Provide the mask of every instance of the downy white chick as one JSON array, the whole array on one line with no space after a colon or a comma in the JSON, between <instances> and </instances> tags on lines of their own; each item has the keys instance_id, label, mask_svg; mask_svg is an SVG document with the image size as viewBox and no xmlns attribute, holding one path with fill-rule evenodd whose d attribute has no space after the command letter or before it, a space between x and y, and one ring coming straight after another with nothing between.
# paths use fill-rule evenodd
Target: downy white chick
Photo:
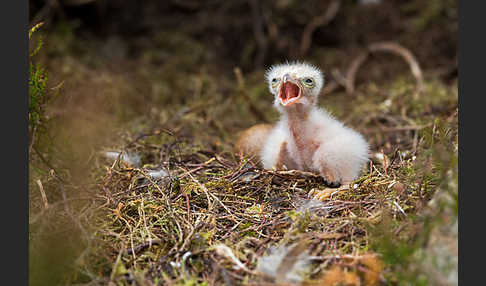
<instances>
[{"instance_id":1,"label":"downy white chick","mask_svg":"<svg viewBox=\"0 0 486 286\"><path fill-rule=\"evenodd\" d=\"M317 106L318 96L324 84L323 75L319 69L307 63L288 63L273 66L265 73L270 92L275 96L274 105L281 114L280 121L273 126L262 124L254 126L243 133L237 143L236 148L242 153L250 155L258 155L265 169L278 169L299 170L319 173L330 187L338 187L342 184L351 182L358 177L363 166L369 156L369 145L361 135L337 120L326 111Z\"/></svg>"}]
</instances>

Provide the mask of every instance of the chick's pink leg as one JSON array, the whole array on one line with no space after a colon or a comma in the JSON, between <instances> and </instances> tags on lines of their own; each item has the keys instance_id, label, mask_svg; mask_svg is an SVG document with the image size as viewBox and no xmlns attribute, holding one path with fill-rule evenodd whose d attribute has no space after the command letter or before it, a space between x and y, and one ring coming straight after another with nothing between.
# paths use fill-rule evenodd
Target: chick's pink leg
<instances>
[{"instance_id":1,"label":"chick's pink leg","mask_svg":"<svg viewBox=\"0 0 486 286\"><path fill-rule=\"evenodd\" d=\"M321 176L323 177L326 182L327 185L332 188L337 188L341 186L341 182L338 178L336 172L333 172L330 168L326 167L321 167L320 172Z\"/></svg>"},{"instance_id":2,"label":"chick's pink leg","mask_svg":"<svg viewBox=\"0 0 486 286\"><path fill-rule=\"evenodd\" d=\"M275 166L276 169L278 170L282 170L284 165L288 158L288 154L286 146L287 146L287 142L285 141L283 141L280 147L280 149Z\"/></svg>"},{"instance_id":3,"label":"chick's pink leg","mask_svg":"<svg viewBox=\"0 0 486 286\"><path fill-rule=\"evenodd\" d=\"M321 200L322 201L330 198L333 193L336 193L344 189L347 189L343 186L341 186L341 181L337 179L337 177L335 173L329 170L331 169L324 167L322 167L320 173L322 177L323 177L326 182L326 185L329 187L322 190L318 190L313 194L313 198L317 200Z\"/></svg>"},{"instance_id":4,"label":"chick's pink leg","mask_svg":"<svg viewBox=\"0 0 486 286\"><path fill-rule=\"evenodd\" d=\"M332 194L336 192L341 185L342 182L337 169L336 170L337 166L330 166L322 157L322 150L318 150L316 156L314 159L315 166L319 171L320 175L324 178L325 184L329 187L322 190L316 190L317 192L313 194L313 198L319 200L325 200L329 198Z\"/></svg>"}]
</instances>

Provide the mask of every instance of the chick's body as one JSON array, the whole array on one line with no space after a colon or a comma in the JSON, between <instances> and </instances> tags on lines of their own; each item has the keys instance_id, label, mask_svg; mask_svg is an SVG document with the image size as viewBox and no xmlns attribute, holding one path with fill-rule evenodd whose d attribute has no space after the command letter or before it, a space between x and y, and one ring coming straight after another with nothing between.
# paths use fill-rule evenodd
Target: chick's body
<instances>
[{"instance_id":1,"label":"chick's body","mask_svg":"<svg viewBox=\"0 0 486 286\"><path fill-rule=\"evenodd\" d=\"M241 135L237 148L240 152L251 155L258 153L260 161L265 169L290 169L308 171L318 173L327 181L330 186L336 187L343 183L351 182L359 176L362 167L368 159L369 147L367 142L360 134L338 121L325 110L317 107L317 99L324 82L321 72L313 66L303 63L294 63L275 66L268 71L267 76L270 91L275 97L274 105L281 113L281 120L271 128L267 124L265 128L259 125L252 127ZM254 153L248 152L249 148Z\"/></svg>"},{"instance_id":2,"label":"chick's body","mask_svg":"<svg viewBox=\"0 0 486 286\"><path fill-rule=\"evenodd\" d=\"M279 169L294 169L319 173L331 184L338 184L352 181L358 177L363 165L367 160L368 146L362 136L333 118L324 110L316 108L309 111L306 119L297 119L292 116L283 116L270 133L260 153L260 157L264 168L269 169L275 167Z\"/></svg>"},{"instance_id":3,"label":"chick's body","mask_svg":"<svg viewBox=\"0 0 486 286\"><path fill-rule=\"evenodd\" d=\"M267 140L270 131L275 127L271 124L257 124L246 130L241 133L238 140L235 145L236 150L248 156L253 157L259 157L261 151Z\"/></svg>"}]
</instances>

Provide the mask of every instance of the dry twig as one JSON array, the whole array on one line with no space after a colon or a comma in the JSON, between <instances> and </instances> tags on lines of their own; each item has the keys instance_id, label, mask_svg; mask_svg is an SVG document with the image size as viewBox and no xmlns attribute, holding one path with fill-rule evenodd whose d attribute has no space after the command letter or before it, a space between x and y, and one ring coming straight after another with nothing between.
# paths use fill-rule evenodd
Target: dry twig
<instances>
[{"instance_id":1,"label":"dry twig","mask_svg":"<svg viewBox=\"0 0 486 286\"><path fill-rule=\"evenodd\" d=\"M264 61L267 48L267 40L264 33L264 25L261 13L260 1L256 0L249 0L249 4L250 4L253 21L253 31L257 44L258 48L258 52L254 63L257 68L263 66Z\"/></svg>"},{"instance_id":2,"label":"dry twig","mask_svg":"<svg viewBox=\"0 0 486 286\"><path fill-rule=\"evenodd\" d=\"M402 46L396 43L390 42L377 42L369 45L366 50L356 57L352 62L346 74L346 91L350 94L354 93L355 87L355 81L357 72L362 65L368 58L370 53L374 53L379 51L383 52L387 52L395 54L401 57L408 63L410 68L413 75L416 79L418 87L417 93L423 92L423 77L422 72L419 65L417 61L413 55L409 50Z\"/></svg>"},{"instance_id":3,"label":"dry twig","mask_svg":"<svg viewBox=\"0 0 486 286\"><path fill-rule=\"evenodd\" d=\"M39 178L36 182L39 187L39 189L41 194L45 209L47 209L49 206L45 192L41 181L40 180Z\"/></svg>"},{"instance_id":4,"label":"dry twig","mask_svg":"<svg viewBox=\"0 0 486 286\"><path fill-rule=\"evenodd\" d=\"M305 55L309 49L311 45L312 41L312 35L316 29L320 27L325 26L331 22L336 16L339 10L341 2L340 0L336 0L331 2L323 14L313 18L305 27L301 37L299 52L301 57Z\"/></svg>"}]
</instances>

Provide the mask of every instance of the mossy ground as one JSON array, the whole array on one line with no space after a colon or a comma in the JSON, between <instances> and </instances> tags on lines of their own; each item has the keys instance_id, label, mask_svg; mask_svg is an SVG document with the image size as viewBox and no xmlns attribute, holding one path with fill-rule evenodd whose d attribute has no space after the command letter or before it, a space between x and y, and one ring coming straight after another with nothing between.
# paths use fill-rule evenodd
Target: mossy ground
<instances>
[{"instance_id":1,"label":"mossy ground","mask_svg":"<svg viewBox=\"0 0 486 286\"><path fill-rule=\"evenodd\" d=\"M276 121L278 114L271 108L272 100L263 81L264 69L243 73L240 69L200 63L201 59L213 56L182 38L185 48L166 60L165 56L148 49L136 60L113 60L101 52L105 44L94 42L87 47L70 41L54 48L57 32L45 38L48 44L40 59L51 73L50 83L64 82L60 97L49 107L50 149L31 162L29 226L31 284L38 285L49 283L96 285L275 285L273 279L255 271L258 260L271 247L303 242L313 261L305 282L310 285L329 285L336 282L356 285L426 285L428 277L419 266L423 258L416 254L427 245L429 232L444 223L436 217L444 209L457 211L458 101L457 82L446 83L432 73L424 72L425 89L417 95L415 79L405 71L380 84L361 82L352 96L341 89L321 96L320 103L348 125L365 135L372 148L372 161L349 189L338 192L320 204L309 207L312 190L326 188L320 178L306 173L263 170L247 158L240 158L232 152L237 133L256 123ZM101 150L122 150L139 154L142 160L139 167L130 166L119 160L112 162L99 155ZM246 269L236 268L234 260L216 249L222 244L227 245ZM438 206L430 206L429 201L440 192L450 195L454 199ZM154 179L147 175L147 168L168 170L169 178ZM49 205L44 205L37 180L41 180ZM161 35L159 39L164 47L166 37Z\"/></svg>"}]
</instances>

